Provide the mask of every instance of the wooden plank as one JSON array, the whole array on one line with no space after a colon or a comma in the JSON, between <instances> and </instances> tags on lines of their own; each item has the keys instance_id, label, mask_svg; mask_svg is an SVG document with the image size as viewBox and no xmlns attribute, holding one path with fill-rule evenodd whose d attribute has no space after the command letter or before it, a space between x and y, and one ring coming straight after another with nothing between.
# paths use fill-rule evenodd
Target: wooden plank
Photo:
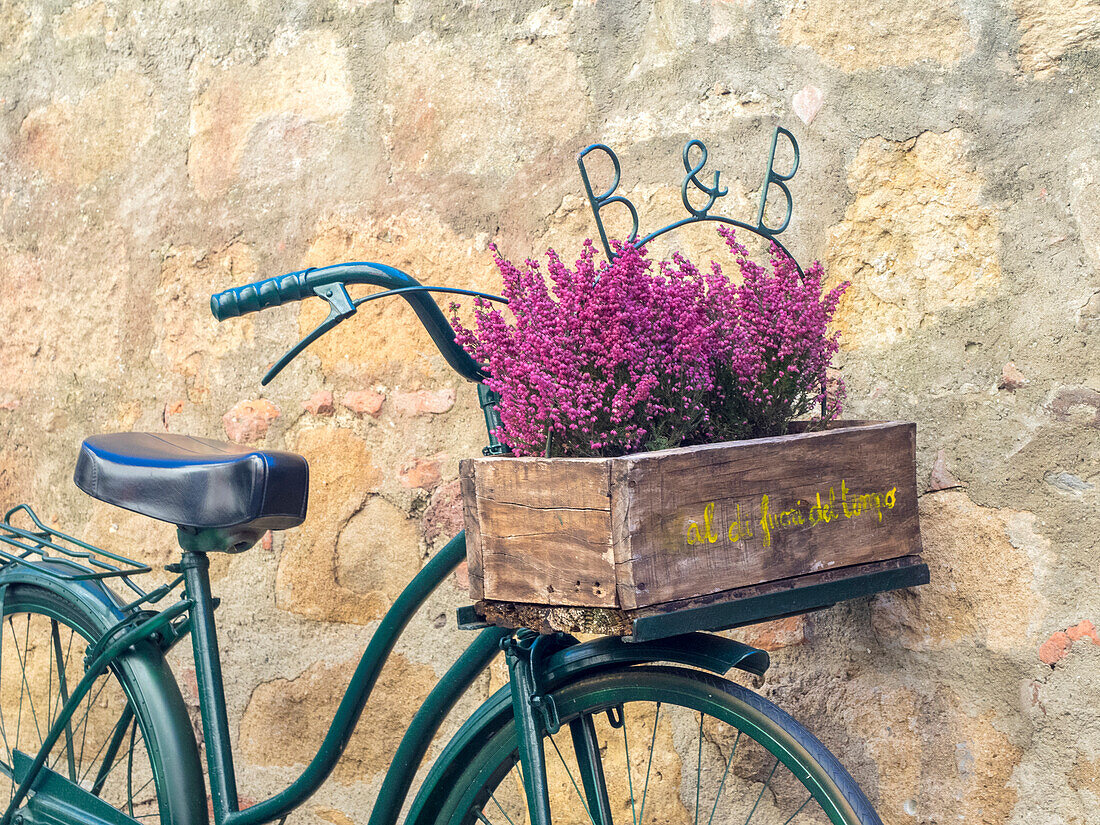
<instances>
[{"instance_id":1,"label":"wooden plank","mask_svg":"<svg viewBox=\"0 0 1100 825\"><path fill-rule=\"evenodd\" d=\"M610 544L608 466L600 460L485 459L472 461L476 517L478 522L484 597L590 606L612 606L616 603L614 562Z\"/></svg>"},{"instance_id":2,"label":"wooden plank","mask_svg":"<svg viewBox=\"0 0 1100 825\"><path fill-rule=\"evenodd\" d=\"M610 513L611 521L611 542L616 581L616 605L625 610L636 608L637 604L632 551L632 543L628 525L629 509L633 487L629 474L629 463L612 461L610 475L612 492Z\"/></svg>"},{"instance_id":3,"label":"wooden plank","mask_svg":"<svg viewBox=\"0 0 1100 825\"><path fill-rule=\"evenodd\" d=\"M920 552L915 476L915 425L895 422L741 442L671 450L614 459L613 478L627 477L627 484L613 488L614 536L619 537L615 555L631 568L631 579L620 579L620 603L641 607L844 566L908 555Z\"/></svg>"},{"instance_id":4,"label":"wooden plank","mask_svg":"<svg viewBox=\"0 0 1100 825\"><path fill-rule=\"evenodd\" d=\"M459 462L460 487L463 499L463 514L466 537L467 561L470 597L475 601L484 598L484 579L480 530L480 523L477 513L477 502L473 462L467 458Z\"/></svg>"},{"instance_id":5,"label":"wooden plank","mask_svg":"<svg viewBox=\"0 0 1100 825\"><path fill-rule=\"evenodd\" d=\"M608 510L610 505L609 470L606 459L556 459L496 457L471 460L476 466L477 497L535 508L542 507Z\"/></svg>"}]
</instances>

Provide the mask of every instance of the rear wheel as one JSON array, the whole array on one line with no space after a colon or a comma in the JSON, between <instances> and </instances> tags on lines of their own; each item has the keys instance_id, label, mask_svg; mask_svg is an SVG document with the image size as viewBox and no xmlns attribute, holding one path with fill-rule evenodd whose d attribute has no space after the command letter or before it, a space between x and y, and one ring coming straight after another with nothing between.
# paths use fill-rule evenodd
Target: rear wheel
<instances>
[{"instance_id":1,"label":"rear wheel","mask_svg":"<svg viewBox=\"0 0 1100 825\"><path fill-rule=\"evenodd\" d=\"M731 825L812 825L882 825L867 799L837 759L799 723L764 698L722 678L687 669L646 666L597 674L561 688L552 694L563 726L558 733L544 738L553 825ZM453 785L436 821L453 825L520 825L527 820L527 806L519 764L515 723L509 716L489 737Z\"/></svg>"},{"instance_id":2,"label":"rear wheel","mask_svg":"<svg viewBox=\"0 0 1100 825\"><path fill-rule=\"evenodd\" d=\"M121 659L96 680L48 756L46 767L141 823L197 823L206 821L205 798L200 771L196 788L192 783L198 770L198 753L190 730L180 736L180 714L187 720L181 696L160 651L145 643ZM2 631L0 635L0 812L7 807L18 787L14 779L15 750L33 758L84 672L86 649L112 625L117 617L109 610L101 611L76 599L34 585L8 584L3 596ZM175 748L179 753L166 755L165 747Z\"/></svg>"}]
</instances>

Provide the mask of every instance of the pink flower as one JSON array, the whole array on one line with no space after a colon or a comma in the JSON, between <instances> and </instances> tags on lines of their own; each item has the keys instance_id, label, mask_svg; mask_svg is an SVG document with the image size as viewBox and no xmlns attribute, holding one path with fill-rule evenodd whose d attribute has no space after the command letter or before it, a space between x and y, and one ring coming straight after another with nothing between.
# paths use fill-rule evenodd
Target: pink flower
<instances>
[{"instance_id":1,"label":"pink flower","mask_svg":"<svg viewBox=\"0 0 1100 825\"><path fill-rule=\"evenodd\" d=\"M773 245L770 271L751 261L730 228L719 229L735 256L743 279L739 287L729 282L716 262L706 274L680 253L654 267L644 251L616 242L616 260L596 263L594 244L586 240L581 257L571 269L550 249L545 273L534 259L519 267L494 252L503 280L510 318L481 299L475 301L476 332L453 319L459 343L489 368L488 386L500 393L501 438L518 455L600 456L710 441L783 433L792 419L806 414L827 395L826 421L839 414L842 384L824 393L825 372L837 348L837 337L825 329L846 284L821 297L822 268L816 262L800 280L794 264Z\"/></svg>"}]
</instances>

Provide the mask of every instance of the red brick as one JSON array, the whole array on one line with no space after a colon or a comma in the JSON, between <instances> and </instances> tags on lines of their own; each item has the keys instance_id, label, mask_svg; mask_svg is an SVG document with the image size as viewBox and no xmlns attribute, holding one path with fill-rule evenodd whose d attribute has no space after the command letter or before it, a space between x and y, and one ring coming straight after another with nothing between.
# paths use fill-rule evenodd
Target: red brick
<instances>
[{"instance_id":1,"label":"red brick","mask_svg":"<svg viewBox=\"0 0 1100 825\"><path fill-rule=\"evenodd\" d=\"M430 544L440 537L450 538L458 534L464 527L460 482L456 479L438 488L434 493L421 521L424 538Z\"/></svg>"},{"instance_id":2,"label":"red brick","mask_svg":"<svg viewBox=\"0 0 1100 825\"><path fill-rule=\"evenodd\" d=\"M802 645L806 640L806 618L800 615L791 617L783 618L741 628L735 632L738 638L745 643L769 651L773 651L784 647Z\"/></svg>"},{"instance_id":3,"label":"red brick","mask_svg":"<svg viewBox=\"0 0 1100 825\"><path fill-rule=\"evenodd\" d=\"M402 485L409 488L418 488L429 490L437 486L441 480L441 464L439 460L434 458L417 458L399 468L398 476Z\"/></svg>"},{"instance_id":4,"label":"red brick","mask_svg":"<svg viewBox=\"0 0 1100 825\"><path fill-rule=\"evenodd\" d=\"M162 414L162 422L165 428L168 429L170 417L181 413L184 407L184 401L180 400L172 401L166 403Z\"/></svg>"},{"instance_id":5,"label":"red brick","mask_svg":"<svg viewBox=\"0 0 1100 825\"><path fill-rule=\"evenodd\" d=\"M961 487L960 482L956 479L947 467L946 452L941 448L938 452L933 464L930 475L929 491L936 491Z\"/></svg>"},{"instance_id":6,"label":"red brick","mask_svg":"<svg viewBox=\"0 0 1100 825\"><path fill-rule=\"evenodd\" d=\"M370 415L376 418L380 413L386 396L373 390L367 389L363 390L350 391L343 396L342 403L346 408L359 415Z\"/></svg>"},{"instance_id":7,"label":"red brick","mask_svg":"<svg viewBox=\"0 0 1100 825\"><path fill-rule=\"evenodd\" d=\"M998 388L1013 391L1025 385L1029 382L1016 366L1014 362L1010 361L1003 366L1002 375L998 383Z\"/></svg>"},{"instance_id":8,"label":"red brick","mask_svg":"<svg viewBox=\"0 0 1100 825\"><path fill-rule=\"evenodd\" d=\"M1039 658L1045 664L1053 666L1057 662L1067 655L1072 645L1072 640L1067 633L1061 631L1057 631L1050 636L1047 641L1042 644L1039 649Z\"/></svg>"},{"instance_id":9,"label":"red brick","mask_svg":"<svg viewBox=\"0 0 1100 825\"><path fill-rule=\"evenodd\" d=\"M1100 644L1100 638L1095 627L1091 621L1086 619L1074 626L1067 629L1065 634L1074 642L1086 637L1090 638L1094 644Z\"/></svg>"},{"instance_id":10,"label":"red brick","mask_svg":"<svg viewBox=\"0 0 1100 825\"><path fill-rule=\"evenodd\" d=\"M223 416L223 426L228 438L235 443L243 443L261 440L266 434L272 422L281 414L278 407L266 399L240 401Z\"/></svg>"},{"instance_id":11,"label":"red brick","mask_svg":"<svg viewBox=\"0 0 1100 825\"><path fill-rule=\"evenodd\" d=\"M394 397L394 407L399 414L412 416L430 414L441 414L447 412L455 405L455 391L452 387L434 391L422 390L405 393L396 393Z\"/></svg>"},{"instance_id":12,"label":"red brick","mask_svg":"<svg viewBox=\"0 0 1100 825\"><path fill-rule=\"evenodd\" d=\"M335 410L333 395L331 391L325 390L319 390L311 395L303 404L304 409L314 416L329 416L334 414Z\"/></svg>"}]
</instances>

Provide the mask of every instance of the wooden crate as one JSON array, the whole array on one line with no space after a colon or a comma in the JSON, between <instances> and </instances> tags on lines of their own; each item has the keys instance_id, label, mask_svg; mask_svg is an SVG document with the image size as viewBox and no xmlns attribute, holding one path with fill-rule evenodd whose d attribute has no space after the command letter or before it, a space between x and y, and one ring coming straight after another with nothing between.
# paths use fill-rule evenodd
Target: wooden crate
<instances>
[{"instance_id":1,"label":"wooden crate","mask_svg":"<svg viewBox=\"0 0 1100 825\"><path fill-rule=\"evenodd\" d=\"M772 582L796 582L822 572L913 556L921 552L915 474L915 424L900 422L835 422L829 429L786 436L675 449L604 459L479 458L462 461L460 471L466 527L471 596L483 604L510 603L528 606L598 608L626 613L694 600Z\"/></svg>"}]
</instances>

